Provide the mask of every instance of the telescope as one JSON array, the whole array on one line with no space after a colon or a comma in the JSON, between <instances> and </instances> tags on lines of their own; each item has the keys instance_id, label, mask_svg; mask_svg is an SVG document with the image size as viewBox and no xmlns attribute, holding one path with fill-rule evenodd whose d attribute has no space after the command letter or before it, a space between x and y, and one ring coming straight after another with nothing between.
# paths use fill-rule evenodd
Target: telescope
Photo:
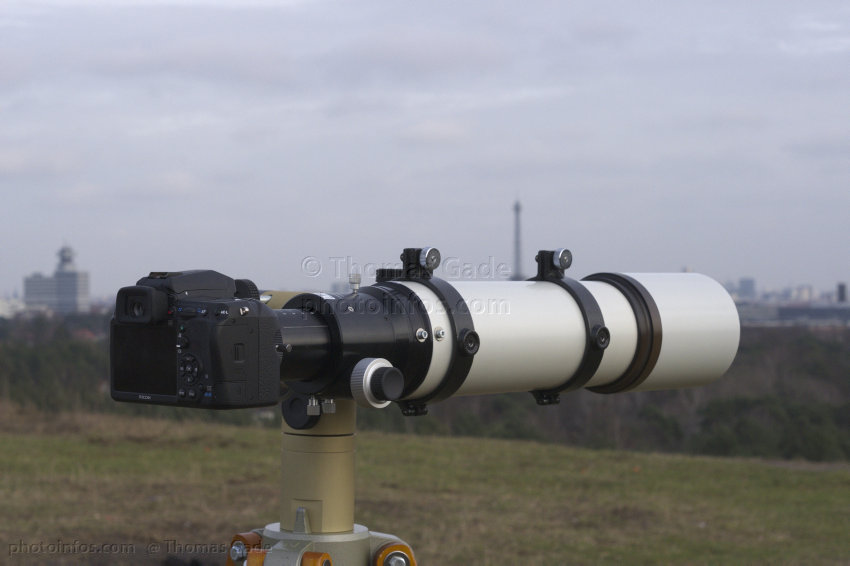
<instances>
[{"instance_id":1,"label":"telescope","mask_svg":"<svg viewBox=\"0 0 850 566\"><path fill-rule=\"evenodd\" d=\"M214 271L155 272L118 292L110 333L111 396L118 401L214 409L226 409L280 405L283 417L283 466L281 522L234 536L227 564L314 565L415 566L415 556L408 545L393 535L372 532L353 521L354 407L382 409L394 404L408 417L427 415L428 406L452 397L529 391L539 405L557 405L561 394L583 388L602 394L699 386L720 378L731 365L738 347L740 328L736 307L725 289L711 278L695 273L598 273L576 280L564 276L573 259L568 249L541 250L537 255L537 275L525 281L444 280L433 275L442 258L437 248L404 248L399 268L377 269L375 284L361 287L357 276L347 294L261 292L251 280L230 278Z\"/></svg>"}]
</instances>

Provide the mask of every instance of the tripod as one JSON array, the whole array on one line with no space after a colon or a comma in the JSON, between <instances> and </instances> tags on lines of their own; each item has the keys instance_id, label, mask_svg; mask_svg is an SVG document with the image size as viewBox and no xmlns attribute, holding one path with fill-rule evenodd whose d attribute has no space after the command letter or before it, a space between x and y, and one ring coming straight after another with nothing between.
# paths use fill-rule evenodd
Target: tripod
<instances>
[{"instance_id":1,"label":"tripod","mask_svg":"<svg viewBox=\"0 0 850 566\"><path fill-rule=\"evenodd\" d=\"M341 400L333 403L332 412L327 408L316 426L305 430L293 429L283 421L282 458L281 521L252 531L234 535L226 566L417 566L414 554L406 543L394 535L369 531L366 527L354 523L354 467L356 411L354 401Z\"/></svg>"}]
</instances>

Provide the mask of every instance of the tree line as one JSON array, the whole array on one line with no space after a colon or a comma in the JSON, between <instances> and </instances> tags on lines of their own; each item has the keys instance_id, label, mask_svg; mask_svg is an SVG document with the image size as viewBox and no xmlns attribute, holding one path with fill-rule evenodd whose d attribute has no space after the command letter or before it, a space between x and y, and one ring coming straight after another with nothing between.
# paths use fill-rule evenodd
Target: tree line
<instances>
[{"instance_id":1,"label":"tree line","mask_svg":"<svg viewBox=\"0 0 850 566\"><path fill-rule=\"evenodd\" d=\"M362 429L424 434L499 437L563 443L588 447L823 461L850 459L850 329L776 328L743 328L740 351L728 374L716 383L696 389L603 395L582 391L565 394L558 406L538 407L529 393L451 399L431 407L428 417L403 417L396 408L359 411L358 426ZM78 315L59 319L0 320L0 398L45 412L72 411L114 412L177 419L201 419L243 424L261 422L276 426L280 418L278 410L199 411L112 402L108 391L108 316Z\"/></svg>"}]
</instances>

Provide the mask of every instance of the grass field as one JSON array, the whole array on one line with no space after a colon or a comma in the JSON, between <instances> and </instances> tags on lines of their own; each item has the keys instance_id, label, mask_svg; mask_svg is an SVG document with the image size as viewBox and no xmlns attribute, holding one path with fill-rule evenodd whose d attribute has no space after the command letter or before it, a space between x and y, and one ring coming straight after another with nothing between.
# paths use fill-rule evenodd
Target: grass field
<instances>
[{"instance_id":1,"label":"grass field","mask_svg":"<svg viewBox=\"0 0 850 566\"><path fill-rule=\"evenodd\" d=\"M413 546L421 565L612 564L850 564L850 466L720 459L588 450L528 442L364 434L358 437L356 522L402 537ZM228 542L232 534L278 521L279 430L82 414L44 415L2 403L0 417L0 564L158 564L169 554L223 564L215 554L200 552Z\"/></svg>"}]
</instances>

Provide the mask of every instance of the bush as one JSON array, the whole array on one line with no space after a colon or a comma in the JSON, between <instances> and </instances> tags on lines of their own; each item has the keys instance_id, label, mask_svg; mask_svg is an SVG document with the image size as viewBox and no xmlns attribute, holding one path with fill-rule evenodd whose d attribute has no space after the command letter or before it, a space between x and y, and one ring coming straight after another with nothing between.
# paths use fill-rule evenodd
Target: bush
<instances>
[{"instance_id":1,"label":"bush","mask_svg":"<svg viewBox=\"0 0 850 566\"><path fill-rule=\"evenodd\" d=\"M702 429L691 441L691 451L724 456L755 456L777 458L801 458L817 461L844 459L850 457L850 433L847 426L842 426L845 413L825 404L810 403L804 404L783 398L772 397L738 398L711 401L701 411Z\"/></svg>"}]
</instances>

